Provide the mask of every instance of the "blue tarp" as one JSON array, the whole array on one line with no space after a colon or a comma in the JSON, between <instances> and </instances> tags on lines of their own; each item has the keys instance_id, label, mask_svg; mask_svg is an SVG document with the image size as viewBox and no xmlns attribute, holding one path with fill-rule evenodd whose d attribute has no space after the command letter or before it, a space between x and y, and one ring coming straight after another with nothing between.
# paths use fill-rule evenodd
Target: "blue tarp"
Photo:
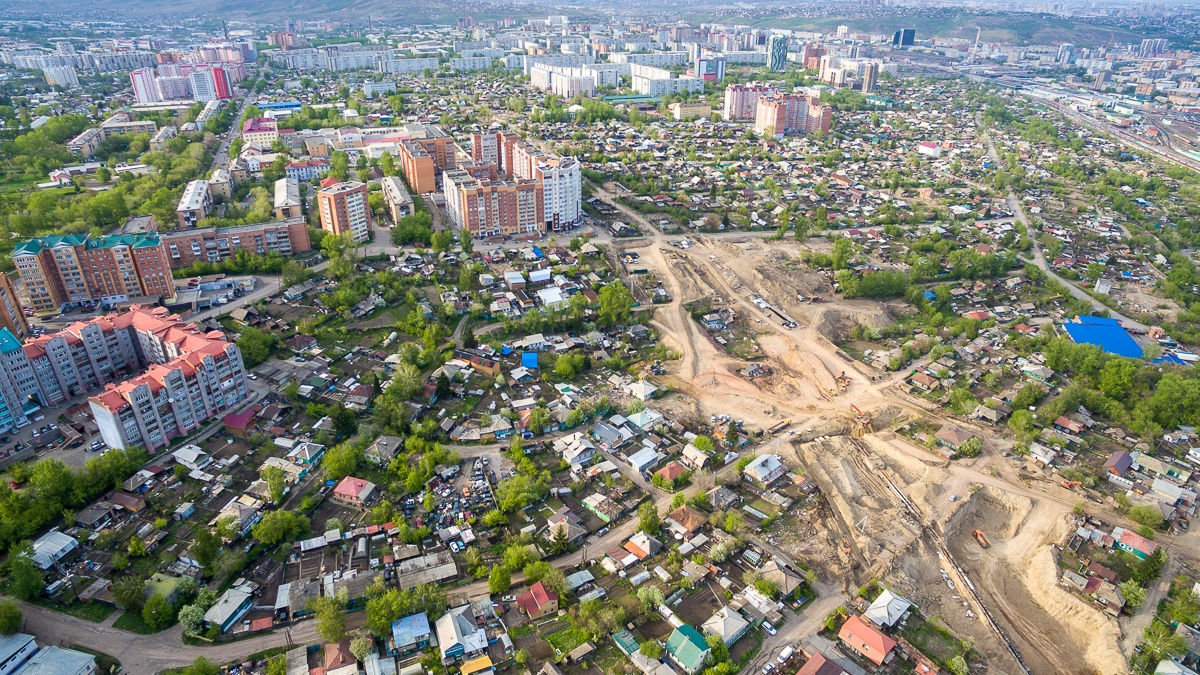
<instances>
[{"instance_id":1,"label":"blue tarp","mask_svg":"<svg viewBox=\"0 0 1200 675\"><path fill-rule=\"evenodd\" d=\"M506 356L511 354L514 352L513 351L510 347L502 345L501 350L501 354Z\"/></svg>"},{"instance_id":2,"label":"blue tarp","mask_svg":"<svg viewBox=\"0 0 1200 675\"><path fill-rule=\"evenodd\" d=\"M1174 365L1186 365L1184 361L1174 354L1168 353L1154 360L1153 363L1156 364L1168 363Z\"/></svg>"},{"instance_id":3,"label":"blue tarp","mask_svg":"<svg viewBox=\"0 0 1200 675\"><path fill-rule=\"evenodd\" d=\"M540 259L544 257L543 251L539 247L535 246L532 249L536 257L536 258Z\"/></svg>"},{"instance_id":4,"label":"blue tarp","mask_svg":"<svg viewBox=\"0 0 1200 675\"><path fill-rule=\"evenodd\" d=\"M1117 325L1114 319L1113 324L1099 323L1064 323L1064 328L1074 342L1090 344L1098 346L1105 352L1131 358L1142 358L1143 350L1124 329ZM1096 317L1092 317L1103 321L1107 320Z\"/></svg>"},{"instance_id":5,"label":"blue tarp","mask_svg":"<svg viewBox=\"0 0 1200 675\"><path fill-rule=\"evenodd\" d=\"M522 366L528 369L538 369L538 354L535 352L524 352L521 357Z\"/></svg>"},{"instance_id":6,"label":"blue tarp","mask_svg":"<svg viewBox=\"0 0 1200 675\"><path fill-rule=\"evenodd\" d=\"M931 291L926 291L922 293L922 297L928 300L932 300L936 299L936 294Z\"/></svg>"}]
</instances>

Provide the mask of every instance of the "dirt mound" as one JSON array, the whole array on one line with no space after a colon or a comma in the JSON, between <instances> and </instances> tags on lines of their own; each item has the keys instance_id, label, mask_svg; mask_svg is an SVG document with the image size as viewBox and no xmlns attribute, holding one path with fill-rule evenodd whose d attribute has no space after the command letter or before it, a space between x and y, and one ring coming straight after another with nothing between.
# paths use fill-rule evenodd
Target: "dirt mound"
<instances>
[{"instance_id":1,"label":"dirt mound","mask_svg":"<svg viewBox=\"0 0 1200 675\"><path fill-rule=\"evenodd\" d=\"M1035 504L1027 498L984 487L972 494L946 524L946 542L955 558L968 572L982 599L1008 632L1033 672L1090 672L1106 674L1124 672L1126 663L1117 648L1119 630L1114 622L1098 610L1059 587L1050 545L1066 534L1065 511L1053 504ZM990 548L982 548L971 534L976 529L984 531L992 543Z\"/></svg>"}]
</instances>

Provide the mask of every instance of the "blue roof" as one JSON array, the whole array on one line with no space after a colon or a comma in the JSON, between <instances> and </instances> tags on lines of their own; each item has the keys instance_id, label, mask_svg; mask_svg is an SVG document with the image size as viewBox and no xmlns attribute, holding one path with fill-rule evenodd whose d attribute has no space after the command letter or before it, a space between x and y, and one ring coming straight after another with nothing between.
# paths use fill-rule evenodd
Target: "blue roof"
<instances>
[{"instance_id":1,"label":"blue roof","mask_svg":"<svg viewBox=\"0 0 1200 675\"><path fill-rule=\"evenodd\" d=\"M538 369L538 354L535 352L522 352L521 359L522 366L528 369Z\"/></svg>"},{"instance_id":2,"label":"blue roof","mask_svg":"<svg viewBox=\"0 0 1200 675\"><path fill-rule=\"evenodd\" d=\"M429 622L426 614L423 612L400 618L393 622L392 627L394 641L397 648L402 648L416 644L422 641L428 641L431 632Z\"/></svg>"},{"instance_id":3,"label":"blue roof","mask_svg":"<svg viewBox=\"0 0 1200 675\"><path fill-rule=\"evenodd\" d=\"M1171 353L1161 356L1153 361L1154 364L1168 363L1174 365L1186 365L1185 362L1176 355Z\"/></svg>"},{"instance_id":4,"label":"blue roof","mask_svg":"<svg viewBox=\"0 0 1200 675\"><path fill-rule=\"evenodd\" d=\"M1064 323L1064 328L1075 343L1084 343L1098 346L1105 352L1131 358L1142 358L1143 350L1124 329L1117 325L1113 324L1095 323Z\"/></svg>"},{"instance_id":5,"label":"blue roof","mask_svg":"<svg viewBox=\"0 0 1200 675\"><path fill-rule=\"evenodd\" d=\"M7 327L0 330L0 352L5 353L9 353L22 348L21 343Z\"/></svg>"},{"instance_id":6,"label":"blue roof","mask_svg":"<svg viewBox=\"0 0 1200 675\"><path fill-rule=\"evenodd\" d=\"M261 110L272 110L297 109L303 107L299 101L284 101L286 102L262 103L256 105Z\"/></svg>"},{"instance_id":7,"label":"blue roof","mask_svg":"<svg viewBox=\"0 0 1200 675\"><path fill-rule=\"evenodd\" d=\"M922 292L922 297L928 300L933 300L937 298L936 294L931 291L927 291Z\"/></svg>"}]
</instances>

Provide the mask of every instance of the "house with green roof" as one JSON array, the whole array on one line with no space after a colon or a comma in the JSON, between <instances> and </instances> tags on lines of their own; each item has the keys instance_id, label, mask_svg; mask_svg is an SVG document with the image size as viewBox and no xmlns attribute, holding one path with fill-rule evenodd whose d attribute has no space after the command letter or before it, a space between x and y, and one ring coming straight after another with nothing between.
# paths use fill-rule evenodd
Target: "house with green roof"
<instances>
[{"instance_id":1,"label":"house with green roof","mask_svg":"<svg viewBox=\"0 0 1200 675\"><path fill-rule=\"evenodd\" d=\"M666 650L670 659L686 673L693 675L703 669L711 654L711 650L702 634L695 628L689 624L685 624L673 630L668 639L666 645Z\"/></svg>"},{"instance_id":2,"label":"house with green roof","mask_svg":"<svg viewBox=\"0 0 1200 675\"><path fill-rule=\"evenodd\" d=\"M155 573L146 581L144 589L146 600L156 595L161 595L174 605L179 595L179 590L185 580L179 577L162 573Z\"/></svg>"}]
</instances>

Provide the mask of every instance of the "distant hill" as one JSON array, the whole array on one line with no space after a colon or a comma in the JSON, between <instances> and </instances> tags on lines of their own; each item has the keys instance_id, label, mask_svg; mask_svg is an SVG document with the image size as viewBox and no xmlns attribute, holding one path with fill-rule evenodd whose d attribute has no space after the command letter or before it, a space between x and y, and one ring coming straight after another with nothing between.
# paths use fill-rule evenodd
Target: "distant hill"
<instances>
[{"instance_id":1,"label":"distant hill","mask_svg":"<svg viewBox=\"0 0 1200 675\"><path fill-rule=\"evenodd\" d=\"M368 15L374 19L405 23L447 22L468 15L481 19L510 17L521 18L546 14L550 6L523 2L471 2L467 0L409 0L374 2L359 0L90 0L75 7L80 11L73 17L88 20L102 19L120 21L144 19L223 18L269 23L288 19L326 19L336 21L365 21ZM62 19L61 9L27 0L0 0L0 15L9 18L35 18Z\"/></svg>"}]
</instances>

